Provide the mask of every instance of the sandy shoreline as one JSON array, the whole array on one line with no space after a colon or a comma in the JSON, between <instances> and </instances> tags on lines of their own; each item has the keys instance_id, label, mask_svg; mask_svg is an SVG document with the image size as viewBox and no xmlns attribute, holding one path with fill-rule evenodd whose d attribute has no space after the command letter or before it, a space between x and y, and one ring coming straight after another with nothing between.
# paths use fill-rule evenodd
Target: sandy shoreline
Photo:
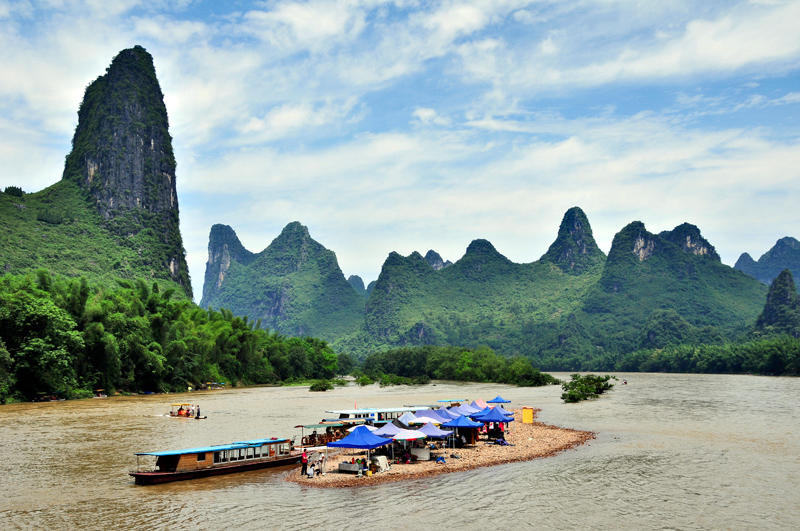
<instances>
[{"instance_id":1,"label":"sandy shoreline","mask_svg":"<svg viewBox=\"0 0 800 531\"><path fill-rule=\"evenodd\" d=\"M433 461L418 462L410 464L393 464L390 470L367 477L358 477L354 474L338 473L339 462L348 461L357 454L358 450L344 451L337 455L329 456L329 462L325 465L326 475L310 479L300 476L298 466L284 475L285 480L307 486L320 487L346 487L367 486L375 484L428 477L441 474L520 461L526 461L551 456L582 444L595 437L595 433L553 426L537 422L528 425L518 421L511 424L510 430L506 435L506 440L514 446L502 446L487 444L482 440L472 447L459 449L442 449L435 452L446 458L446 464L437 464ZM516 410L515 418L522 419L522 410ZM452 452L461 456L461 460L449 457Z\"/></svg>"}]
</instances>

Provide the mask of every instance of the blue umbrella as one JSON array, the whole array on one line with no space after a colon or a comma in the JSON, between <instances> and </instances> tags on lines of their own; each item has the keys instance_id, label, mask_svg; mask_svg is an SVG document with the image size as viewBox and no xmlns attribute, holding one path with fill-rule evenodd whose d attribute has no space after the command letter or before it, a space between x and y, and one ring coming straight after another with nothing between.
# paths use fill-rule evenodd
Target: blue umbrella
<instances>
[{"instance_id":1,"label":"blue umbrella","mask_svg":"<svg viewBox=\"0 0 800 531\"><path fill-rule=\"evenodd\" d=\"M510 417L497 410L497 408L494 408L487 413L483 415L478 416L474 416L475 420L486 423L487 422L502 422L506 423L514 421L513 417Z\"/></svg>"},{"instance_id":2,"label":"blue umbrella","mask_svg":"<svg viewBox=\"0 0 800 531\"><path fill-rule=\"evenodd\" d=\"M482 426L482 423L473 421L468 418L464 415L463 415L449 422L442 424L441 427L456 428L456 435L458 434L457 428L478 428Z\"/></svg>"},{"instance_id":3,"label":"blue umbrella","mask_svg":"<svg viewBox=\"0 0 800 531\"><path fill-rule=\"evenodd\" d=\"M512 401L502 398L499 394L498 396L492 399L487 401L487 403L509 403Z\"/></svg>"}]
</instances>

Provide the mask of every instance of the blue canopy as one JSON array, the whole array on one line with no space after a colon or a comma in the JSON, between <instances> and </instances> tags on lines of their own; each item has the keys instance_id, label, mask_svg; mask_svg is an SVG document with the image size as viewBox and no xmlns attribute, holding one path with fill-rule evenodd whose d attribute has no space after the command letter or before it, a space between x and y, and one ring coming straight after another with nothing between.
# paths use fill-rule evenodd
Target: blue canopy
<instances>
[{"instance_id":1,"label":"blue canopy","mask_svg":"<svg viewBox=\"0 0 800 531\"><path fill-rule=\"evenodd\" d=\"M499 394L498 396L492 399L487 401L487 403L509 403L512 401L502 398Z\"/></svg>"},{"instance_id":2,"label":"blue canopy","mask_svg":"<svg viewBox=\"0 0 800 531\"><path fill-rule=\"evenodd\" d=\"M467 415L471 418L475 418L480 417L487 414L492 411L492 408L491 408L487 406L487 407L474 413Z\"/></svg>"},{"instance_id":3,"label":"blue canopy","mask_svg":"<svg viewBox=\"0 0 800 531\"><path fill-rule=\"evenodd\" d=\"M442 424L443 427L454 428L476 428L481 427L484 425L480 422L473 421L463 415L452 421Z\"/></svg>"},{"instance_id":4,"label":"blue canopy","mask_svg":"<svg viewBox=\"0 0 800 531\"><path fill-rule=\"evenodd\" d=\"M468 415L476 413L480 410L471 406L467 404L463 404L463 405L450 408L450 411L457 413L460 415Z\"/></svg>"},{"instance_id":5,"label":"blue canopy","mask_svg":"<svg viewBox=\"0 0 800 531\"><path fill-rule=\"evenodd\" d=\"M514 420L513 417L506 416L495 408L491 410L487 413L483 415L473 417L477 420L481 422L510 422Z\"/></svg>"},{"instance_id":6,"label":"blue canopy","mask_svg":"<svg viewBox=\"0 0 800 531\"><path fill-rule=\"evenodd\" d=\"M382 437L392 437L398 433L403 429L392 423L388 423L381 427L372 434Z\"/></svg>"},{"instance_id":7,"label":"blue canopy","mask_svg":"<svg viewBox=\"0 0 800 531\"><path fill-rule=\"evenodd\" d=\"M512 415L515 414L511 411L507 410L501 406L499 405L497 406L496 405L494 409L495 409L499 411L505 415Z\"/></svg>"},{"instance_id":8,"label":"blue canopy","mask_svg":"<svg viewBox=\"0 0 800 531\"><path fill-rule=\"evenodd\" d=\"M364 426L359 426L354 430L341 440L327 443L327 447L338 447L364 449L371 449L389 444L393 441L376 435L375 435Z\"/></svg>"},{"instance_id":9,"label":"blue canopy","mask_svg":"<svg viewBox=\"0 0 800 531\"><path fill-rule=\"evenodd\" d=\"M427 437L436 438L442 438L446 437L452 433L451 431L447 430L441 430L434 425L429 423L422 426L418 431L424 433Z\"/></svg>"},{"instance_id":10,"label":"blue canopy","mask_svg":"<svg viewBox=\"0 0 800 531\"><path fill-rule=\"evenodd\" d=\"M449 420L452 419L458 418L459 414L457 413L452 412L449 410L445 408L441 408L441 409L436 410L439 415L440 416L444 419L445 418Z\"/></svg>"},{"instance_id":11,"label":"blue canopy","mask_svg":"<svg viewBox=\"0 0 800 531\"><path fill-rule=\"evenodd\" d=\"M453 418L445 413L444 415L438 410L425 410L419 411L416 414L417 417L427 417L437 421L440 423L449 421Z\"/></svg>"}]
</instances>

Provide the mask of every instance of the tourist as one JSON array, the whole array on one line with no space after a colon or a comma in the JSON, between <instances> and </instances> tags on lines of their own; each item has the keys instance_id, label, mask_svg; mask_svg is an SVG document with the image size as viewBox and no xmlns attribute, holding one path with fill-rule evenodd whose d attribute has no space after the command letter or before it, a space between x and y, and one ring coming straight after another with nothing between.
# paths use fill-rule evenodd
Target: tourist
<instances>
[{"instance_id":1,"label":"tourist","mask_svg":"<svg viewBox=\"0 0 800 531\"><path fill-rule=\"evenodd\" d=\"M307 473L308 461L308 455L305 449L304 448L301 458L301 473L300 471L301 476L305 475Z\"/></svg>"},{"instance_id":2,"label":"tourist","mask_svg":"<svg viewBox=\"0 0 800 531\"><path fill-rule=\"evenodd\" d=\"M313 479L315 471L315 467L313 463L309 466L308 465L307 474L307 478L309 479Z\"/></svg>"}]
</instances>

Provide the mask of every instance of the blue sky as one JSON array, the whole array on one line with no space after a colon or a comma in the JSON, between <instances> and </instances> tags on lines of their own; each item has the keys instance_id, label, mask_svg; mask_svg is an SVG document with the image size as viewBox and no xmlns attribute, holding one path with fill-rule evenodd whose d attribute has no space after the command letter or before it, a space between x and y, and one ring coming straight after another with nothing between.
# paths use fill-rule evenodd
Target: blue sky
<instances>
[{"instance_id":1,"label":"blue sky","mask_svg":"<svg viewBox=\"0 0 800 531\"><path fill-rule=\"evenodd\" d=\"M552 242L564 211L577 204L587 213L600 247L607 253L614 234L630 221L641 220L655 233L685 222L696 223L729 265L745 250L757 258L783 235L800 236L800 1L638 2L605 0L429 2L398 0L222 2L116 1L0 1L0 186L21 185L27 192L42 189L60 179L84 87L102 73L117 51L140 43L153 55L167 106L175 148L182 231L195 292L201 294L210 225L230 224L250 251L263 250L288 222L298 220L309 227L312 237L336 252L342 271L375 280L388 253L436 250L446 259L458 260L472 239L485 238L516 263L536 261Z\"/></svg>"}]
</instances>

